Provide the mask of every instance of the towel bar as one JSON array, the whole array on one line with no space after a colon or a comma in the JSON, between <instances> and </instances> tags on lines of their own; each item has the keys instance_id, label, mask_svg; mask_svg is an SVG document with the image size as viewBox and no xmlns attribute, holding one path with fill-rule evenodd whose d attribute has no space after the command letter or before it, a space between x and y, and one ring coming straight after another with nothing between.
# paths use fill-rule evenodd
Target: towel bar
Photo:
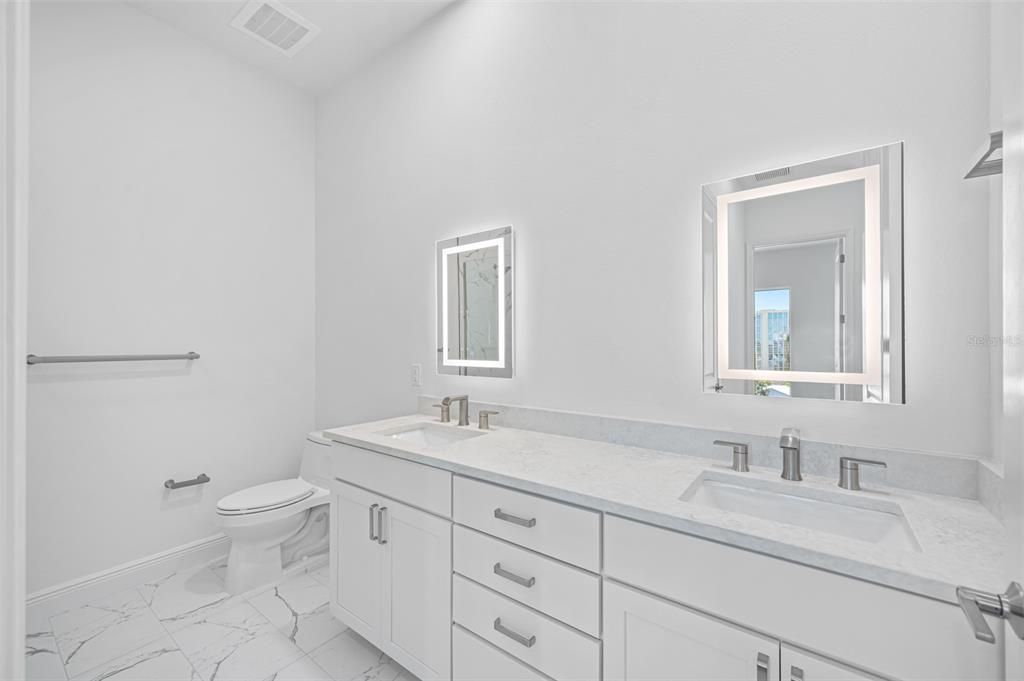
<instances>
[{"instance_id":1,"label":"towel bar","mask_svg":"<svg viewBox=\"0 0 1024 681\"><path fill-rule=\"evenodd\" d=\"M194 351L182 354L150 354L128 355L92 355L70 356L40 356L29 354L26 359L29 365L49 363L109 362L132 361L145 361L176 360L180 359L193 360L197 359L201 356Z\"/></svg>"}]
</instances>

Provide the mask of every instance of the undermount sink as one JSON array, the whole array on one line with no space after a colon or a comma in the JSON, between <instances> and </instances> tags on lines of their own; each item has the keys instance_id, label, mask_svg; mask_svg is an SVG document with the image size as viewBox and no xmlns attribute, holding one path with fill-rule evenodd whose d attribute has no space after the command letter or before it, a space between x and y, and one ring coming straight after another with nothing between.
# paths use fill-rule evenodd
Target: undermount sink
<instances>
[{"instance_id":1,"label":"undermount sink","mask_svg":"<svg viewBox=\"0 0 1024 681\"><path fill-rule=\"evenodd\" d=\"M414 445L426 447L441 447L480 436L486 434L478 430L458 429L453 426L443 426L426 423L416 424L416 425L382 431L379 434Z\"/></svg>"},{"instance_id":2,"label":"undermount sink","mask_svg":"<svg viewBox=\"0 0 1024 681\"><path fill-rule=\"evenodd\" d=\"M679 498L684 501L724 511L737 513L866 542L881 547L907 551L921 551L920 547L899 505L892 502L868 497L859 499L818 489L795 489L795 485L706 471Z\"/></svg>"}]
</instances>

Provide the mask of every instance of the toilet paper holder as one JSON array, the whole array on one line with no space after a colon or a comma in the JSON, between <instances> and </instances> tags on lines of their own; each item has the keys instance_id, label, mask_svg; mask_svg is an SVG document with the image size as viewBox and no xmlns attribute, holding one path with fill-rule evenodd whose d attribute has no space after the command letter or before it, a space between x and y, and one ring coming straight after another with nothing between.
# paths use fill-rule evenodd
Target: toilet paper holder
<instances>
[{"instance_id":1,"label":"toilet paper holder","mask_svg":"<svg viewBox=\"0 0 1024 681\"><path fill-rule=\"evenodd\" d=\"M200 473L196 478L179 482L177 482L173 479L169 479L164 482L164 487L168 489L176 489L198 485L208 483L212 479L204 473Z\"/></svg>"}]
</instances>

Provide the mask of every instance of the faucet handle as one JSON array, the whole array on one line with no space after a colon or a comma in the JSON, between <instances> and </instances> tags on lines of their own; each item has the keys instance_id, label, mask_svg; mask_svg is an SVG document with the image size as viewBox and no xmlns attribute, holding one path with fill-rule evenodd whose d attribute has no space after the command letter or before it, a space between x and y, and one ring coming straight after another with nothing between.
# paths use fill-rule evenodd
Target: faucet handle
<instances>
[{"instance_id":1,"label":"faucet handle","mask_svg":"<svg viewBox=\"0 0 1024 681\"><path fill-rule=\"evenodd\" d=\"M479 422L477 427L482 430L489 430L490 428L489 417L501 413L499 411L489 410L480 410L478 413Z\"/></svg>"},{"instance_id":2,"label":"faucet handle","mask_svg":"<svg viewBox=\"0 0 1024 681\"><path fill-rule=\"evenodd\" d=\"M733 458L732 469L740 472L749 472L749 444L722 440L714 440L713 445L728 446L732 447L733 453Z\"/></svg>"},{"instance_id":3,"label":"faucet handle","mask_svg":"<svg viewBox=\"0 0 1024 681\"><path fill-rule=\"evenodd\" d=\"M855 469L861 465L881 467L882 468L887 468L887 464L883 461L863 459L854 457L840 457L840 466L849 469Z\"/></svg>"},{"instance_id":4,"label":"faucet handle","mask_svg":"<svg viewBox=\"0 0 1024 681\"><path fill-rule=\"evenodd\" d=\"M441 412L440 421L443 423L450 423L450 405L443 403L438 403L433 405L433 407L440 408Z\"/></svg>"},{"instance_id":5,"label":"faucet handle","mask_svg":"<svg viewBox=\"0 0 1024 681\"><path fill-rule=\"evenodd\" d=\"M857 457L840 457L840 478L838 484L841 488L854 491L861 490L859 476L860 466L873 466L883 468L887 468L887 464L881 461L855 458Z\"/></svg>"}]
</instances>

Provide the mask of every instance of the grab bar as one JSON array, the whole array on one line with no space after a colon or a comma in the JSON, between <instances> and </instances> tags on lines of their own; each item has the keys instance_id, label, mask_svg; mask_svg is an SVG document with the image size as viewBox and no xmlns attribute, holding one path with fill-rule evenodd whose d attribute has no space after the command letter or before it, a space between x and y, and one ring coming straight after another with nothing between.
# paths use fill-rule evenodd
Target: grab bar
<instances>
[{"instance_id":1,"label":"grab bar","mask_svg":"<svg viewBox=\"0 0 1024 681\"><path fill-rule=\"evenodd\" d=\"M183 354L150 354L128 355L91 355L69 356L39 356L31 354L27 355L27 364L32 365L36 364L59 363L102 362L141 361L184 360L194 360L201 357L198 353L191 351Z\"/></svg>"},{"instance_id":2,"label":"grab bar","mask_svg":"<svg viewBox=\"0 0 1024 681\"><path fill-rule=\"evenodd\" d=\"M178 482L173 479L169 479L164 482L164 487L168 489L176 489L198 485L208 483L212 479L204 473L202 473L194 479Z\"/></svg>"}]
</instances>

